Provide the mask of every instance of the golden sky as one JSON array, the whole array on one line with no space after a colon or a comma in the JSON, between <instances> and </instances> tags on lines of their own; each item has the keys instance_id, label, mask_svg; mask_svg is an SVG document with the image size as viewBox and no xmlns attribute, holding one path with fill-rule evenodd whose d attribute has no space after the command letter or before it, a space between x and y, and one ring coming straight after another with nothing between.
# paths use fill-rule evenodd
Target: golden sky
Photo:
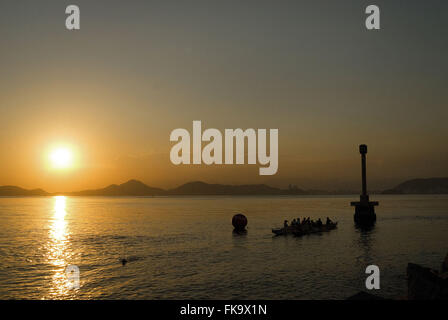
<instances>
[{"instance_id":1,"label":"golden sky","mask_svg":"<svg viewBox=\"0 0 448 320\"><path fill-rule=\"evenodd\" d=\"M365 30L363 10L368 2L348 1L343 4L334 1L296 2L194 2L190 3L142 2L78 1L81 11L81 31L65 30L65 5L57 1L25 2L5 1L0 8L0 185L16 185L28 188L43 188L48 191L68 191L99 187L136 178L152 186L172 187L195 179L215 183L263 183L285 187L291 183L303 188L340 189L358 188L360 175L358 145L363 142L369 145L368 164L370 189L390 187L408 178L447 176L448 149L444 145L448 132L446 121L448 117L446 11L446 1L436 1L430 6L411 0L405 14L396 1L379 1L383 19L382 30L373 32ZM205 128L279 128L279 170L275 176L258 176L258 166L173 166L169 160L170 132L178 127L192 131L192 120L201 120ZM49 162L50 152L60 147L69 147L73 156L73 166L63 170L53 168Z\"/></svg>"}]
</instances>

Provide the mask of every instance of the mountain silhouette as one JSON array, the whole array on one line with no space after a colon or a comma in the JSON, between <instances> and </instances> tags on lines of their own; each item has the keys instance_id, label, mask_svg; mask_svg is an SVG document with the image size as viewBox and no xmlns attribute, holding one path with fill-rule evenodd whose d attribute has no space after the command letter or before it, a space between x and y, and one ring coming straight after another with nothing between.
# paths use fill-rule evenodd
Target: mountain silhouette
<instances>
[{"instance_id":1,"label":"mountain silhouette","mask_svg":"<svg viewBox=\"0 0 448 320\"><path fill-rule=\"evenodd\" d=\"M140 181L132 179L124 183L119 185L113 184L101 189L86 190L82 191L67 193L68 195L81 196L148 196L163 195L167 192L164 190L159 188L155 188L148 186Z\"/></svg>"},{"instance_id":2,"label":"mountain silhouette","mask_svg":"<svg viewBox=\"0 0 448 320\"><path fill-rule=\"evenodd\" d=\"M233 185L211 184L199 181L186 183L176 188L167 190L148 186L140 181L133 179L119 185L113 184L101 189L94 189L71 192L60 192L51 194L40 189L32 190L27 190L17 187L10 186L0 187L0 196L41 196L56 195L79 196L156 196L179 195L280 195L307 194L306 192L296 187L288 189L281 189L268 186L264 184L250 185Z\"/></svg>"},{"instance_id":3,"label":"mountain silhouette","mask_svg":"<svg viewBox=\"0 0 448 320\"><path fill-rule=\"evenodd\" d=\"M271 187L264 184L250 185L231 185L213 184L209 184L199 181L194 182L190 182L180 186L180 187L173 189L167 191L167 194L172 195L275 195L298 194L306 194L303 190L299 189L295 189L294 192L288 190L284 190L277 188Z\"/></svg>"},{"instance_id":4,"label":"mountain silhouette","mask_svg":"<svg viewBox=\"0 0 448 320\"><path fill-rule=\"evenodd\" d=\"M29 190L25 189L15 186L0 186L0 196L45 196L50 195L49 193L41 189L37 189Z\"/></svg>"},{"instance_id":5,"label":"mountain silhouette","mask_svg":"<svg viewBox=\"0 0 448 320\"><path fill-rule=\"evenodd\" d=\"M356 192L348 191L335 191L331 192L322 190L306 190L300 189L295 186L291 186L287 189L281 189L263 184L241 185L209 184L201 181L189 182L182 185L176 188L166 190L159 188L149 186L138 180L133 179L119 185L113 184L101 189L93 189L74 192L67 192L49 193L41 189L28 190L15 186L0 186L0 196L51 196L56 195L79 196L158 196L181 195L320 195L343 194L353 194ZM448 178L431 178L427 179L415 179L404 182L391 189L381 192L384 194L448 194Z\"/></svg>"},{"instance_id":6,"label":"mountain silhouette","mask_svg":"<svg viewBox=\"0 0 448 320\"><path fill-rule=\"evenodd\" d=\"M383 194L448 194L448 178L428 178L426 179L414 179L406 181L402 183L391 189L383 191Z\"/></svg>"}]
</instances>

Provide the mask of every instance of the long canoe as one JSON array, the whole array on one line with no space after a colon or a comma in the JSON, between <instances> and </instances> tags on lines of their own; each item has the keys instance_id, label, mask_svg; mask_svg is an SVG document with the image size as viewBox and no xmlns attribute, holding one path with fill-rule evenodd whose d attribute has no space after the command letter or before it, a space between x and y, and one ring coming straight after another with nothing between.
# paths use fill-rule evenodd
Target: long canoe
<instances>
[{"instance_id":1,"label":"long canoe","mask_svg":"<svg viewBox=\"0 0 448 320\"><path fill-rule=\"evenodd\" d=\"M272 229L272 233L276 235L285 235L292 234L296 236L301 236L309 234L324 232L327 232L333 230L337 228L337 222L329 224L325 224L320 227L307 225L295 226L290 226L282 228L274 229Z\"/></svg>"}]
</instances>

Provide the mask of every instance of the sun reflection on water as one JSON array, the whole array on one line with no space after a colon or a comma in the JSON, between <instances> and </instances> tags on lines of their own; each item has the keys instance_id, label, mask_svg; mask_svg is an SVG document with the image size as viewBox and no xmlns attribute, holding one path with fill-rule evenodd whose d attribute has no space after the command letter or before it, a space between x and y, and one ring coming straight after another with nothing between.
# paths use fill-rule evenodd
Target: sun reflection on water
<instances>
[{"instance_id":1,"label":"sun reflection on water","mask_svg":"<svg viewBox=\"0 0 448 320\"><path fill-rule=\"evenodd\" d=\"M47 246L47 258L49 263L54 267L52 271L52 284L50 292L54 299L58 296L64 296L68 294L70 284L65 273L65 269L69 263L68 259L70 258L68 247L69 241L66 217L67 213L66 208L66 196L56 196L54 199L53 214L50 220L51 223L49 233L49 240Z\"/></svg>"},{"instance_id":2,"label":"sun reflection on water","mask_svg":"<svg viewBox=\"0 0 448 320\"><path fill-rule=\"evenodd\" d=\"M66 208L66 198L63 196L56 196L55 199L53 219L53 223L52 223L50 232L52 239L63 243L66 239L66 232L67 222L65 219L66 213L67 215Z\"/></svg>"}]
</instances>

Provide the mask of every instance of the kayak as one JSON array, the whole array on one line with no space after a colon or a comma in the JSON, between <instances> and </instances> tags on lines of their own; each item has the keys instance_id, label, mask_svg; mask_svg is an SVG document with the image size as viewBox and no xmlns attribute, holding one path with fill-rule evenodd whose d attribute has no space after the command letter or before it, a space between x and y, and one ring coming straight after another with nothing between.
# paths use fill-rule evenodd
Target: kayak
<instances>
[{"instance_id":1,"label":"kayak","mask_svg":"<svg viewBox=\"0 0 448 320\"><path fill-rule=\"evenodd\" d=\"M320 227L314 226L305 225L297 226L290 226L282 228L274 229L272 229L272 233L273 233L278 236L281 235L285 235L292 234L296 236L301 236L309 234L324 232L327 232L333 230L337 228L337 222L333 223L327 224L325 224Z\"/></svg>"}]
</instances>

